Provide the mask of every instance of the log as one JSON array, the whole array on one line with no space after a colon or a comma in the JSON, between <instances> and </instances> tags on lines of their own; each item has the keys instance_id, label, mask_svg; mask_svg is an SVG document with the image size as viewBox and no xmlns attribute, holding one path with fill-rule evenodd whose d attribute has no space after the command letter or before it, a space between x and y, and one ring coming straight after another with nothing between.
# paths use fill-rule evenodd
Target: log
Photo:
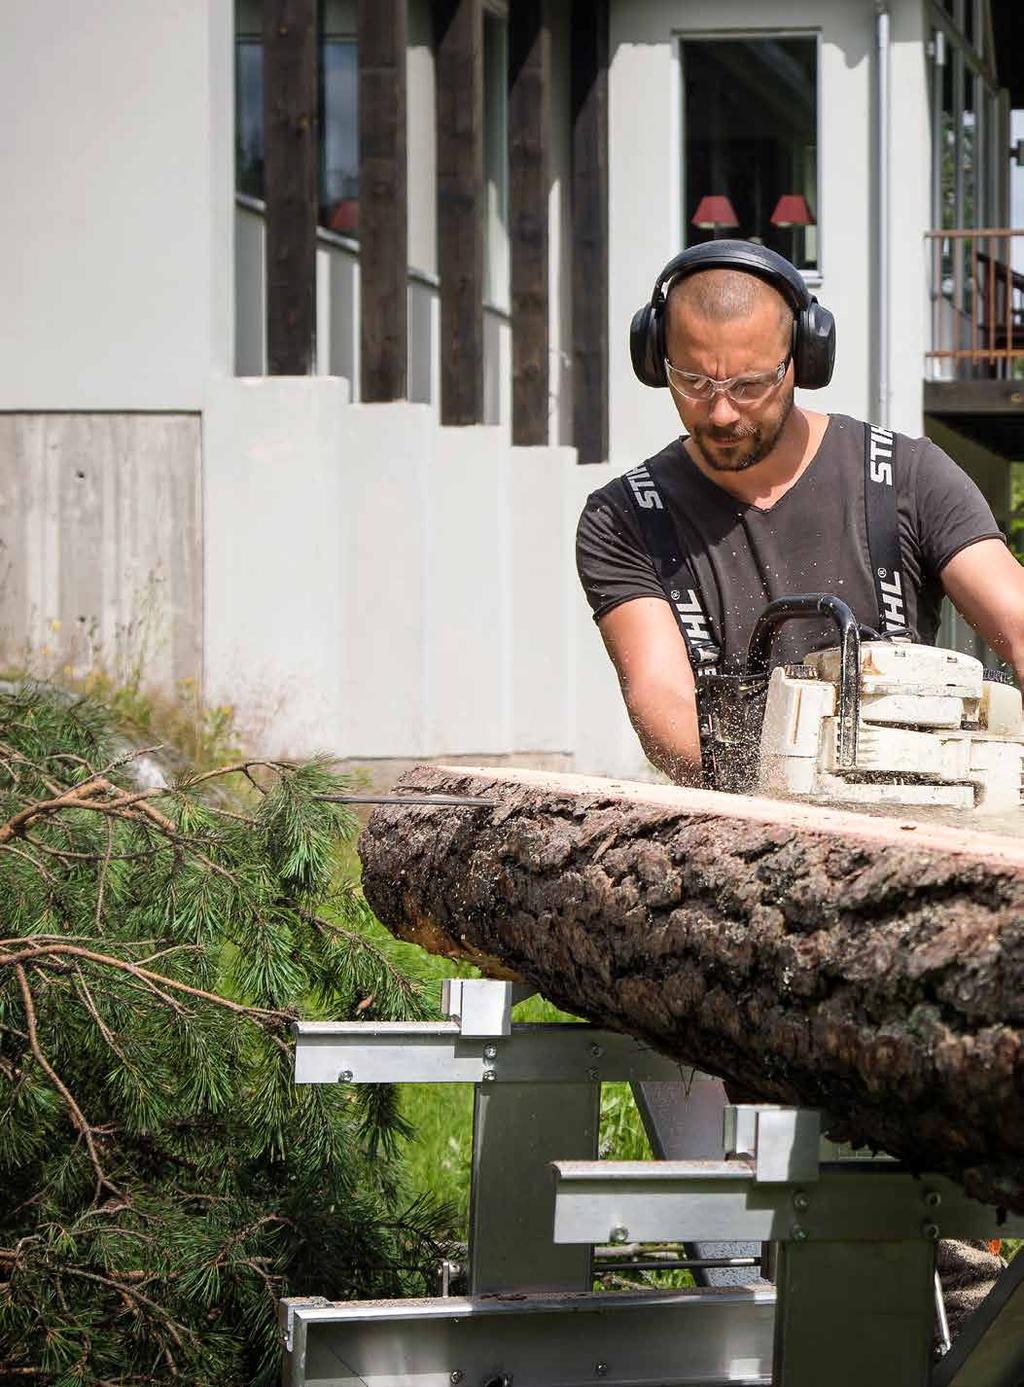
<instances>
[{"instance_id":1,"label":"log","mask_svg":"<svg viewBox=\"0 0 1024 1387\"><path fill-rule=\"evenodd\" d=\"M528 981L558 1006L602 1025L633 1034L672 1057L716 1075L758 1101L820 1107L832 1136L889 1152L916 1169L949 1173L977 1198L1024 1213L1024 1053L1024 843L1012 837L924 822L693 790L521 771L419 766L401 778L396 789L491 797L495 808L387 806L374 811L360 841L366 899L389 930L434 952L474 962L488 975Z\"/></svg>"}]
</instances>

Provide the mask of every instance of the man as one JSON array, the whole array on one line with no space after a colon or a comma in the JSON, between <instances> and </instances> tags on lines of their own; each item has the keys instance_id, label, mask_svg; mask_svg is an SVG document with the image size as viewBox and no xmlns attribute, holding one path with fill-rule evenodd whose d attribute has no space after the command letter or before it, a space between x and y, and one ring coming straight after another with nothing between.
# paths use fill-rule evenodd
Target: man
<instances>
[{"instance_id":1,"label":"man","mask_svg":"<svg viewBox=\"0 0 1024 1387\"><path fill-rule=\"evenodd\" d=\"M667 384L685 432L645 464L641 487L619 478L590 495L578 525L577 556L580 577L616 671L631 720L648 758L679 784L702 783L694 677L695 643L688 638L644 532L638 508L653 505L668 516L679 550L697 587L721 670L741 667L754 623L769 601L781 596L820 591L842 597L864 625L880 625L865 506L865 426L850 418L795 407L794 385L826 385L831 371L835 324L806 291L795 268L771 252L740 242L717 242L686 252L663 271L650 305L634 318L631 345L635 370L645 384ZM903 618L915 640L934 642L944 593L1024 683L1024 571L1010 552L979 489L947 455L927 440L900 438L885 459L893 465ZM937 1257L953 1334L987 1292L1003 1265L982 1243L942 1242ZM835 628L824 622L803 621L782 627L773 647L774 663L798 662L808 650L835 643Z\"/></svg>"},{"instance_id":2,"label":"man","mask_svg":"<svg viewBox=\"0 0 1024 1387\"><path fill-rule=\"evenodd\" d=\"M664 315L651 328L654 355L663 348L665 361L637 367L647 384L667 383L685 433L645 464L695 577L724 671L741 666L754 621L771 599L800 592L828 592L845 600L862 623L877 628L879 611L865 524L864 426L843 415L827 415L795 406L793 394L806 306L832 321L803 288L796 269L771 252L740 242L716 242L694 248L672 262L666 295L645 311ZM631 721L650 760L678 783L701 783L692 656L651 555L626 480L619 478L589 496L576 536L579 574L619 680ZM946 594L993 649L1024 679L1024 571L1006 547L989 507L975 485L948 456L926 439L898 439L895 462L898 527L904 577L905 620L915 639L934 643L942 596ZM784 626L773 647L774 663L796 663L808 650L835 643L834 629L825 622L802 621Z\"/></svg>"}]
</instances>

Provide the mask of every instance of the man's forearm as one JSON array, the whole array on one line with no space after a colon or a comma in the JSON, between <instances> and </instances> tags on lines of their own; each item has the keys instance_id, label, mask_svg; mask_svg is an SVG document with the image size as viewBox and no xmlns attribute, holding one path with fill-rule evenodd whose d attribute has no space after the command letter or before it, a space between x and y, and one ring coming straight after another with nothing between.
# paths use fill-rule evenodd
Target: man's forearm
<instances>
[{"instance_id":1,"label":"man's forearm","mask_svg":"<svg viewBox=\"0 0 1024 1387\"><path fill-rule=\"evenodd\" d=\"M648 759L675 783L693 786L704 785L695 701L682 698L673 690L670 695L654 699L649 697L640 702L627 696L627 707L632 724Z\"/></svg>"}]
</instances>

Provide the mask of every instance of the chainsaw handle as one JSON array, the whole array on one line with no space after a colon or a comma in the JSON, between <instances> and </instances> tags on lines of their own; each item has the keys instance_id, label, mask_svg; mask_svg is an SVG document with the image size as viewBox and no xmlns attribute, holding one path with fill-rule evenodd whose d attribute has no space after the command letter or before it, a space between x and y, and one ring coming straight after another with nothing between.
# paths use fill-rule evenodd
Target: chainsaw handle
<instances>
[{"instance_id":1,"label":"chainsaw handle","mask_svg":"<svg viewBox=\"0 0 1024 1387\"><path fill-rule=\"evenodd\" d=\"M840 664L837 759L840 768L852 768L856 763L860 689L860 627L850 607L839 598L828 594L798 594L777 599L768 605L757 620L748 645L747 669L750 674L767 676L772 642L776 631L789 621L824 616L829 616L837 628L841 653Z\"/></svg>"}]
</instances>

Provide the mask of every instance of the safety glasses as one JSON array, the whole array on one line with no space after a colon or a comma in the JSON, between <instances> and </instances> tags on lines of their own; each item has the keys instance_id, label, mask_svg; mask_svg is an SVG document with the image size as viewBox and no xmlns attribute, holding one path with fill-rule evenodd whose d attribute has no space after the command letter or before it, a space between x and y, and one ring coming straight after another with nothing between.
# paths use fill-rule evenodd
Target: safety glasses
<instances>
[{"instance_id":1,"label":"safety glasses","mask_svg":"<svg viewBox=\"0 0 1024 1387\"><path fill-rule=\"evenodd\" d=\"M768 397L781 383L784 378L791 359L791 352L785 357L773 371L752 375L743 375L721 380L708 376L680 370L665 358L664 362L669 384L688 400L700 402L712 402L719 393L723 393L733 404L745 406L756 405Z\"/></svg>"}]
</instances>

